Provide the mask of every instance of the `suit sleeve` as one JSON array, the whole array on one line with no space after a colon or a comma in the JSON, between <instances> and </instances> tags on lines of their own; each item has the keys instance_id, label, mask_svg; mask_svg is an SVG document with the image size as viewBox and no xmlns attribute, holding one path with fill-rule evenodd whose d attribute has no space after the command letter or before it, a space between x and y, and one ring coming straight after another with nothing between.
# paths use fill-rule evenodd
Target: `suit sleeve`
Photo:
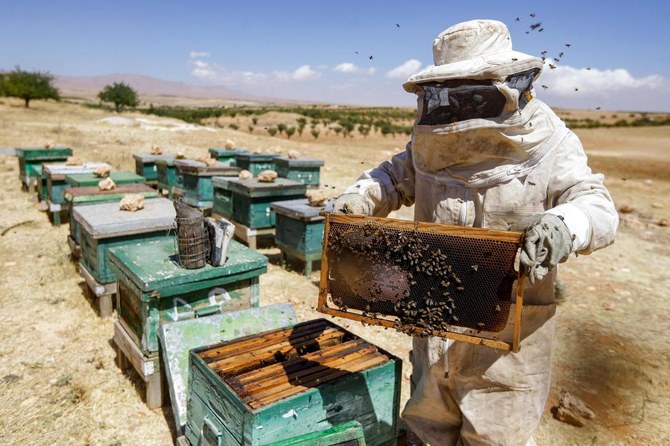
<instances>
[{"instance_id":1,"label":"suit sleeve","mask_svg":"<svg viewBox=\"0 0 670 446\"><path fill-rule=\"evenodd\" d=\"M414 182L415 176L412 158L411 143L409 141L405 151L393 156L390 161L385 161L375 168L364 172L358 179L356 183L348 188L344 193L357 193L363 196L371 207L373 216L384 217L403 206L410 206L414 203L415 187Z\"/></svg>"},{"instance_id":2,"label":"suit sleeve","mask_svg":"<svg viewBox=\"0 0 670 446\"><path fill-rule=\"evenodd\" d=\"M549 182L547 199L550 209L546 212L561 216L573 236L573 252L585 254L612 244L614 240L619 221L618 213L614 203L608 191L604 185L604 175L593 173L587 163L587 158L581 143L578 138L573 132L569 132L567 136L557 150Z\"/></svg>"}]
</instances>

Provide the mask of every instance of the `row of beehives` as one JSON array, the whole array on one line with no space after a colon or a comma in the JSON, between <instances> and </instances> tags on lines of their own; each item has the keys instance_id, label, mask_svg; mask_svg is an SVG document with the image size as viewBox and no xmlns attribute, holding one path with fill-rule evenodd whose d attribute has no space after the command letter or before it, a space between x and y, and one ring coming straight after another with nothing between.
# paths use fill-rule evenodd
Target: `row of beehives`
<instances>
[{"instance_id":1,"label":"row of beehives","mask_svg":"<svg viewBox=\"0 0 670 446\"><path fill-rule=\"evenodd\" d=\"M210 166L153 155L135 155L138 174L112 172L111 176L118 185L113 191L99 191L91 162L75 168L52 158L39 165L39 181L32 181L26 169L21 168L22 182L27 187L41 185L45 174L45 200L49 203L52 215L69 212L70 234L68 241L75 255L79 254L79 268L100 306L101 314L111 315L115 304L118 318L114 325L114 337L121 369L133 368L145 381L147 405L153 408L162 406L167 396L163 383L168 382L172 409L179 431L193 444L267 444L277 440L281 444L335 444L354 440L362 444L390 444L396 438L399 395L400 360L322 319L298 324L290 304L259 307L259 276L267 270L268 258L235 241L230 242L226 265L189 270L181 268L175 260L176 242L171 232L175 215L172 203L143 183L157 180L158 186L190 204L234 220L240 238L252 245L257 234L277 228L277 244L292 255L320 253L323 227L317 210L309 207L303 198L307 185L285 178L269 184L219 174L238 170L218 164ZM146 199L142 212L122 212L117 205L123 194L141 193ZM257 172L272 166L257 166L267 155L236 153L236 166L249 159L248 170ZM39 156L27 149L17 151L22 167L39 161ZM70 149L51 149L47 156L71 156ZM284 217L290 223L282 230Z\"/></svg>"}]
</instances>

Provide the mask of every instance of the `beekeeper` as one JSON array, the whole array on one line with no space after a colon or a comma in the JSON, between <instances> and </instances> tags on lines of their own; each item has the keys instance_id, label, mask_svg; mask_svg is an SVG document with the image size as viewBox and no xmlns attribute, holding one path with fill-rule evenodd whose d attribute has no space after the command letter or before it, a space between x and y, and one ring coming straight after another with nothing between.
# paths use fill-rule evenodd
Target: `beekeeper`
<instances>
[{"instance_id":1,"label":"beekeeper","mask_svg":"<svg viewBox=\"0 0 670 446\"><path fill-rule=\"evenodd\" d=\"M383 216L401 207L415 205L415 220L496 229L525 231L520 261L529 279L525 288L521 345L518 354L467 343L435 338L413 338L411 396L402 414L407 425L422 441L431 445L534 445L532 435L541 418L549 390L555 307L554 285L557 264L566 260L571 253L586 254L613 243L619 217L601 175L592 173L580 141L545 103L534 97L533 81L541 74L543 60L513 50L509 31L501 21L477 20L457 24L438 35L433 44L434 66L411 76L402 87L418 96L417 116L412 137L405 151L360 176L357 182L331 204L330 211ZM502 332L488 335L511 342L512 324Z\"/></svg>"}]
</instances>

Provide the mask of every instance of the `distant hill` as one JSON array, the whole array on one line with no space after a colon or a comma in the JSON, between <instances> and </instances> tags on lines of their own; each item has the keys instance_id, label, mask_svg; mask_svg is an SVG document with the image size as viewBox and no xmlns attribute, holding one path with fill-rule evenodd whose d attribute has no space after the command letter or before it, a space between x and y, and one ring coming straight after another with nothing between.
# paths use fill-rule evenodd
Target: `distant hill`
<instances>
[{"instance_id":1,"label":"distant hill","mask_svg":"<svg viewBox=\"0 0 670 446\"><path fill-rule=\"evenodd\" d=\"M220 101L227 102L234 101L253 102L251 103L285 101L276 99L259 97L236 91L220 86L203 86L180 82L169 81L143 75L124 73L116 73L107 75L89 76L56 76L55 83L63 95L81 97L89 99L94 98L103 87L114 82L124 82L129 85L139 93L141 100L145 102L172 103L178 98L208 100L205 102Z\"/></svg>"}]
</instances>

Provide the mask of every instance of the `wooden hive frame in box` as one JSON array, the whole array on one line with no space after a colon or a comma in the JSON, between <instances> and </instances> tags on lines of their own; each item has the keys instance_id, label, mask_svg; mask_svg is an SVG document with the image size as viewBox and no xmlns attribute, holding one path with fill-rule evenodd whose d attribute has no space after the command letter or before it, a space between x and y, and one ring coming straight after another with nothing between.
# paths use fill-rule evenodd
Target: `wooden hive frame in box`
<instances>
[{"instance_id":1,"label":"wooden hive frame in box","mask_svg":"<svg viewBox=\"0 0 670 446\"><path fill-rule=\"evenodd\" d=\"M523 276L515 267L523 233L382 218L337 214L322 214L326 216L318 311L373 325L385 326L415 335L443 337L515 352L519 350L523 296ZM507 327L511 303L515 303L513 319L514 326L511 342L499 339L494 335ZM515 280L517 284L516 297L512 298Z\"/></svg>"}]
</instances>

